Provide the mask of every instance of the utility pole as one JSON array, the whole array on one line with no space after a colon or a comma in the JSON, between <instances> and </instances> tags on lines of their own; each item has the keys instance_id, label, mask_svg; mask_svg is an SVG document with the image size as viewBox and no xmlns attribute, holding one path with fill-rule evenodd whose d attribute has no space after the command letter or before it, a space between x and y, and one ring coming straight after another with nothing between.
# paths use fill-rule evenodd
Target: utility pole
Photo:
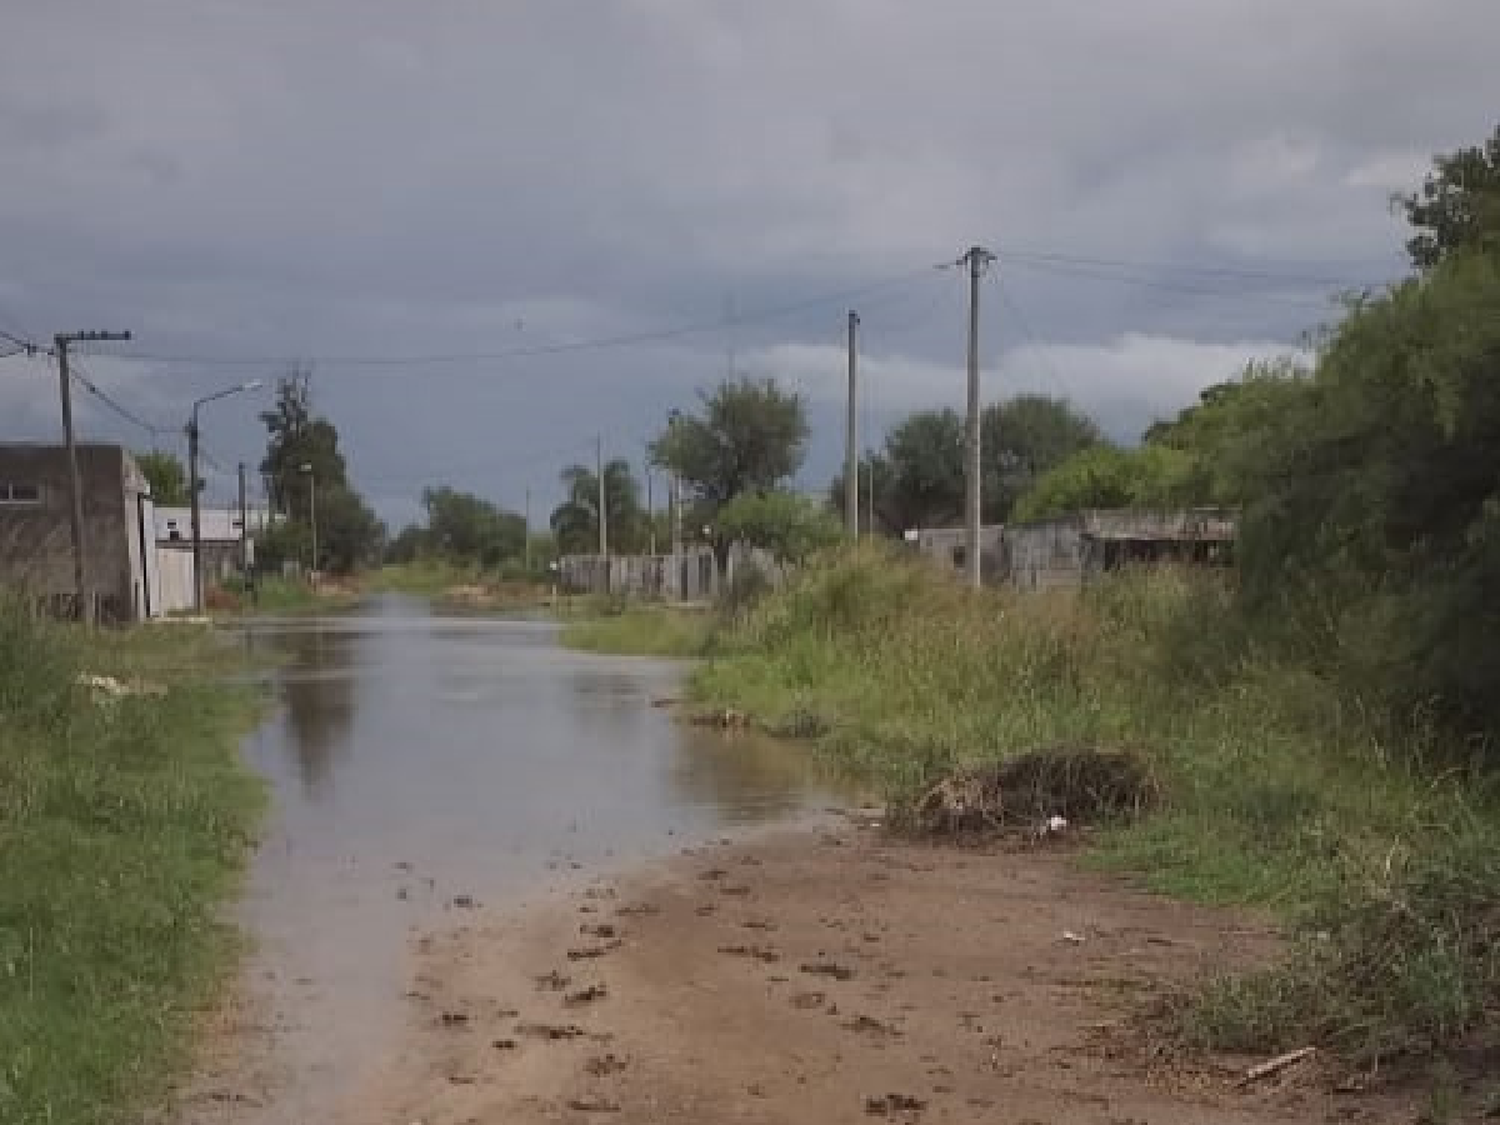
<instances>
[{"instance_id":1,"label":"utility pole","mask_svg":"<svg viewBox=\"0 0 1500 1125\"><path fill-rule=\"evenodd\" d=\"M204 607L204 585L202 577L200 476L198 467L199 455L199 436L198 413L195 406L187 431L189 450L189 472L191 547L193 579L193 605L195 614L202 614Z\"/></svg>"},{"instance_id":2,"label":"utility pole","mask_svg":"<svg viewBox=\"0 0 1500 1125\"><path fill-rule=\"evenodd\" d=\"M131 332L87 331L55 335L54 342L59 371L61 408L70 483L70 531L73 554L74 588L77 618L87 624L93 624L92 605L87 591L85 568L85 536L82 487L72 410L71 381L68 358L69 347L75 342L122 342L131 340Z\"/></svg>"},{"instance_id":3,"label":"utility pole","mask_svg":"<svg viewBox=\"0 0 1500 1125\"><path fill-rule=\"evenodd\" d=\"M529 576L532 562L530 521L531 511L531 491L528 486L525 490L524 521L525 525L524 552L524 567Z\"/></svg>"},{"instance_id":4,"label":"utility pole","mask_svg":"<svg viewBox=\"0 0 1500 1125\"><path fill-rule=\"evenodd\" d=\"M252 542L248 517L247 465L243 462L238 462L238 486L240 517L242 578L245 586L253 601L257 600L256 585L253 574Z\"/></svg>"},{"instance_id":5,"label":"utility pole","mask_svg":"<svg viewBox=\"0 0 1500 1125\"><path fill-rule=\"evenodd\" d=\"M657 552L657 545L655 519L653 481L648 442L647 456L643 464L647 495L648 535L648 554L654 557Z\"/></svg>"},{"instance_id":6,"label":"utility pole","mask_svg":"<svg viewBox=\"0 0 1500 1125\"><path fill-rule=\"evenodd\" d=\"M596 460L598 484L598 514L599 554L607 559L609 553L608 534L607 493L602 441L602 434L596 438Z\"/></svg>"},{"instance_id":7,"label":"utility pole","mask_svg":"<svg viewBox=\"0 0 1500 1125\"><path fill-rule=\"evenodd\" d=\"M959 264L967 264L969 268L970 294L968 348L968 374L965 463L966 469L965 509L966 513L966 567L969 584L975 588L982 586L981 549L981 409L979 366L979 282L988 266L996 259L993 253L977 245L970 248L959 260Z\"/></svg>"},{"instance_id":8,"label":"utility pole","mask_svg":"<svg viewBox=\"0 0 1500 1125\"><path fill-rule=\"evenodd\" d=\"M248 579L250 567L249 549L248 505L246 467L245 462L239 462L237 468L241 542L240 558L243 577Z\"/></svg>"},{"instance_id":9,"label":"utility pole","mask_svg":"<svg viewBox=\"0 0 1500 1125\"><path fill-rule=\"evenodd\" d=\"M847 315L847 407L846 430L845 505L847 534L851 540L857 540L859 533L859 466L857 450L857 335L860 322L858 312L850 310Z\"/></svg>"}]
</instances>

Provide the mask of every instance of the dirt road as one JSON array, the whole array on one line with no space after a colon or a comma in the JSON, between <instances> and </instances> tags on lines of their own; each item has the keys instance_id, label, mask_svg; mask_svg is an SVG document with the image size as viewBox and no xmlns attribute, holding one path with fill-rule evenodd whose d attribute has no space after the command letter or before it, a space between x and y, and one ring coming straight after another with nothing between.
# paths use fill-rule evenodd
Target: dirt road
<instances>
[{"instance_id":1,"label":"dirt road","mask_svg":"<svg viewBox=\"0 0 1500 1125\"><path fill-rule=\"evenodd\" d=\"M850 828L700 849L632 880L597 886L521 914L476 915L467 926L421 939L411 999L412 1028L405 1048L343 1110L348 1125L566 1122L691 1123L991 1122L1084 1125L1412 1121L1412 1106L1334 1095L1313 1062L1246 1091L1236 1084L1244 1059L1170 1065L1154 1057L1125 1019L1148 995L1206 970L1269 955L1276 938L1253 923L1135 893L1116 882L1079 874L1065 856L1033 852L938 849L892 842L877 832Z\"/></svg>"}]
</instances>

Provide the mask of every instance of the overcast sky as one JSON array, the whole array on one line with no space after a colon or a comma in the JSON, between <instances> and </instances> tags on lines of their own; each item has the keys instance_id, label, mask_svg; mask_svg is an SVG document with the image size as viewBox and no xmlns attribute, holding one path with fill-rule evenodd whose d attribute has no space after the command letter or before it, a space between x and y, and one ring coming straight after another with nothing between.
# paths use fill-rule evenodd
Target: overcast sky
<instances>
[{"instance_id":1,"label":"overcast sky","mask_svg":"<svg viewBox=\"0 0 1500 1125\"><path fill-rule=\"evenodd\" d=\"M863 314L867 443L905 410L963 401L965 280L939 266L978 241L1001 255L982 293L985 397L1029 390L1069 396L1123 440L1257 356L1289 350L1329 315L1328 296L1343 283L1378 282L1400 272L1402 231L1387 198L1416 184L1433 153L1481 140L1500 116L1500 6L1492 0L1054 0L441 0L7 0L0 55L0 329L40 338L83 328L130 328L137 340L113 351L206 362L85 358L85 371L173 448L192 397L247 378L275 376L288 356L313 360L316 404L339 425L355 480L390 521L408 518L425 483L453 483L519 508L529 487L540 519L566 462L591 458L594 440L637 461L667 412L734 370L784 379L808 396L815 435L801 485L820 488L839 458L845 309ZM55 381L44 360L0 359L0 438L53 439L59 432ZM204 411L204 444L220 466L260 459L260 396L220 401ZM84 435L149 447L153 437L84 396L79 408ZM513 353L656 333L657 340L527 355Z\"/></svg>"}]
</instances>

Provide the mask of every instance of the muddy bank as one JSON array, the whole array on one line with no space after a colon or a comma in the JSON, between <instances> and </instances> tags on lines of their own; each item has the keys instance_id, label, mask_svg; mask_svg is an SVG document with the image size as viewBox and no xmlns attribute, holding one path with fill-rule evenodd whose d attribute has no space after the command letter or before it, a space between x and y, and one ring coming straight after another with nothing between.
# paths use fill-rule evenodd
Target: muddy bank
<instances>
[{"instance_id":1,"label":"muddy bank","mask_svg":"<svg viewBox=\"0 0 1500 1125\"><path fill-rule=\"evenodd\" d=\"M477 1122L752 1122L987 1121L1100 1125L1413 1120L1410 1104L1336 1095L1314 1061L1246 1089L1239 1081L1249 1060L1174 1061L1154 1051L1129 1019L1151 996L1206 971L1270 956L1278 939L1256 923L1136 893L1116 882L1079 874L1064 855L1037 851L940 849L894 842L874 831L841 828L702 848L625 881L597 884L520 913L478 914L458 927L419 938L406 1039L375 1080L342 1107L341 1122L443 1125Z\"/></svg>"}]
</instances>

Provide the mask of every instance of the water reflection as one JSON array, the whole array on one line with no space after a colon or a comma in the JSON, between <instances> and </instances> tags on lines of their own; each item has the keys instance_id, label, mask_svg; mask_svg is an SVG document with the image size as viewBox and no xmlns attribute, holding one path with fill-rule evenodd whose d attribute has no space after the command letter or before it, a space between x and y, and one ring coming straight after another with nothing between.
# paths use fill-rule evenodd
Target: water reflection
<instances>
[{"instance_id":1,"label":"water reflection","mask_svg":"<svg viewBox=\"0 0 1500 1125\"><path fill-rule=\"evenodd\" d=\"M294 1083L289 1123L325 1119L326 1098L355 1075L361 1060L379 1057L384 1039L407 1018L399 980L411 926L438 920L458 893L493 902L569 872L667 852L733 825L766 822L835 800L800 748L681 724L651 700L680 693L680 664L573 653L557 647L554 626L535 622L431 617L420 604L387 598L346 619L251 624L249 643L277 657L271 680L281 706L246 745L246 754L273 784L275 815L257 862L248 908L265 967L275 968L272 1002L297 1016L280 1041L289 1074L324 1076L305 1089ZM317 982L316 1000L308 998L298 981Z\"/></svg>"},{"instance_id":2,"label":"water reflection","mask_svg":"<svg viewBox=\"0 0 1500 1125\"><path fill-rule=\"evenodd\" d=\"M808 748L794 746L750 732L726 732L684 725L679 727L676 751L669 774L674 800L683 804L715 807L727 822L739 824L757 822L795 813L807 807L809 788L815 781Z\"/></svg>"},{"instance_id":3,"label":"water reflection","mask_svg":"<svg viewBox=\"0 0 1500 1125\"><path fill-rule=\"evenodd\" d=\"M335 766L348 755L352 747L350 736L356 709L357 678L354 673L361 637L357 631L334 628L313 627L267 634L267 639L284 671L277 678L279 700L284 708L287 751L296 766L304 796L315 803L332 798Z\"/></svg>"}]
</instances>

